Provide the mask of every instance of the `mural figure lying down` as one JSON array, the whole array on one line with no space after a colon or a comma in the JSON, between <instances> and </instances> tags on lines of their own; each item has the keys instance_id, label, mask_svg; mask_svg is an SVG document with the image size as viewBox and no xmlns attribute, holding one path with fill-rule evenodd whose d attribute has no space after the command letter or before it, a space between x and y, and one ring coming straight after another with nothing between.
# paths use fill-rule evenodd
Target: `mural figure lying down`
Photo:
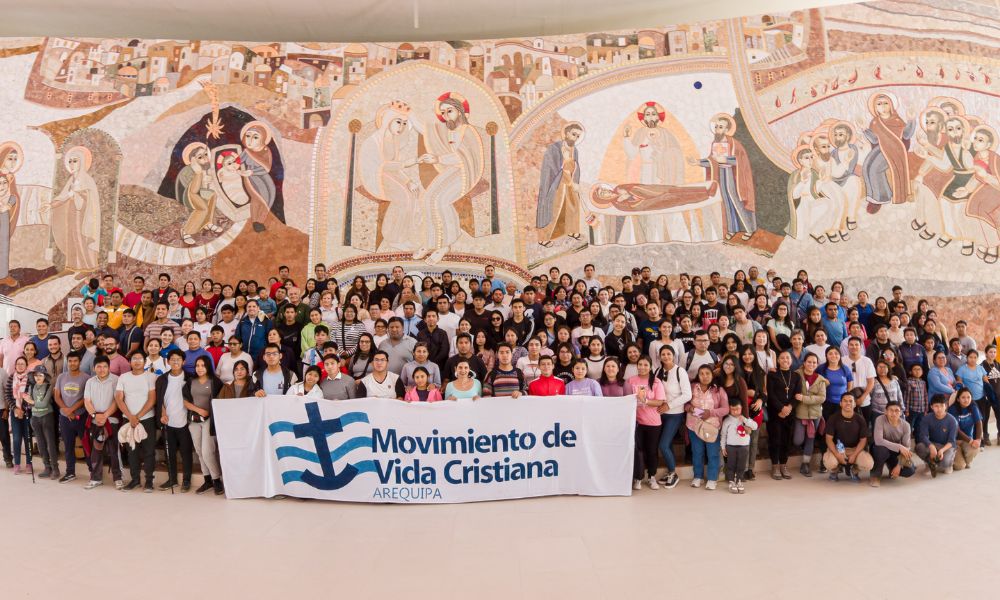
<instances>
[{"instance_id":1,"label":"mural figure lying down","mask_svg":"<svg viewBox=\"0 0 1000 600\"><path fill-rule=\"evenodd\" d=\"M695 243L721 241L724 233L722 222L722 202L717 181L708 181L699 183L683 185L638 184L633 183L614 185L607 183L598 183L592 186L589 197L583 201L591 214L588 218L595 245L635 245L649 243L678 242Z\"/></svg>"}]
</instances>

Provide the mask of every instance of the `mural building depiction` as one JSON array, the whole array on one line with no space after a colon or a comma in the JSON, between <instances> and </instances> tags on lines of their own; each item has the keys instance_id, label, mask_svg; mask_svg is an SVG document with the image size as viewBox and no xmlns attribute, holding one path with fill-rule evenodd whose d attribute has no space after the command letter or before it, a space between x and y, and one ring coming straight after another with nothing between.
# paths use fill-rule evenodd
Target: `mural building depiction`
<instances>
[{"instance_id":1,"label":"mural building depiction","mask_svg":"<svg viewBox=\"0 0 1000 600\"><path fill-rule=\"evenodd\" d=\"M300 277L321 261L339 278L388 270L394 264L429 270L491 263L521 278L552 263L571 270L591 261L608 274L628 265L652 264L656 273L732 271L756 263L787 272L806 267L813 277L871 286L891 276L916 294L966 298L986 293L1000 268L1000 58L1000 8L991 0L879 0L848 5L666 27L533 38L412 43L248 43L212 41L51 38L0 40L4 111L0 125L0 289L19 304L60 315L85 278L108 272L120 277L168 270L180 279L263 277L285 263Z\"/></svg>"}]
</instances>

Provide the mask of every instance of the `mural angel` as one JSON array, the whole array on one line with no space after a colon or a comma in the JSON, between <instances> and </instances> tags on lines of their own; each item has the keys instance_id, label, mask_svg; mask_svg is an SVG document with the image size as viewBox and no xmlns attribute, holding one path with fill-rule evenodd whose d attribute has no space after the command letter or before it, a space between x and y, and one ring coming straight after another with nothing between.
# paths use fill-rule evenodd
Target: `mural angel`
<instances>
[{"instance_id":1,"label":"mural angel","mask_svg":"<svg viewBox=\"0 0 1000 600\"><path fill-rule=\"evenodd\" d=\"M82 146L75 146L66 151L63 158L63 164L69 176L60 192L51 202L52 215L51 220L52 235L56 245L64 255L66 268L78 272L82 276L97 268L99 259L101 216L100 200L98 187L94 179L89 173L93 160L90 150Z\"/></svg>"}]
</instances>

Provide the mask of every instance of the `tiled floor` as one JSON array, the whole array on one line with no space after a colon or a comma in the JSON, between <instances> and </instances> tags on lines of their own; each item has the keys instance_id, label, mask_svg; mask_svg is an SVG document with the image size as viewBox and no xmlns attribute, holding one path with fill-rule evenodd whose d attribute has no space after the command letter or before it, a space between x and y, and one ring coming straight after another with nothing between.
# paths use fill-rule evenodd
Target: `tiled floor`
<instances>
[{"instance_id":1,"label":"tiled floor","mask_svg":"<svg viewBox=\"0 0 1000 600\"><path fill-rule=\"evenodd\" d=\"M0 500L5 568L0 598L101 597L176 598L179 588L198 598L326 597L331 598L576 598L804 598L899 599L992 597L1000 579L997 569L1000 529L1000 448L981 454L972 470L932 479L922 473L909 481L887 482L877 491L867 485L796 476L788 483L759 479L739 498L721 487L714 492L689 488L686 481L673 490L641 491L631 498L552 498L459 505L420 506L341 504L290 499L228 501L219 497L188 494L117 492L108 486L84 492L82 479L64 486L0 470Z\"/></svg>"}]
</instances>

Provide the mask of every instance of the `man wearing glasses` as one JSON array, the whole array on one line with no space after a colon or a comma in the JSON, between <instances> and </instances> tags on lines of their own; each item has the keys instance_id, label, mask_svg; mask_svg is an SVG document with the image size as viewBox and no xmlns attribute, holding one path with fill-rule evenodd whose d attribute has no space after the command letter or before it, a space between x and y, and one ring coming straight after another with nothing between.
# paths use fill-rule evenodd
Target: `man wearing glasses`
<instances>
[{"instance_id":1,"label":"man wearing glasses","mask_svg":"<svg viewBox=\"0 0 1000 600\"><path fill-rule=\"evenodd\" d=\"M233 367L237 361L243 361L248 368L248 372L254 373L254 362L252 358L249 354L242 351L242 343L238 337L234 335L229 338L228 345L228 352L222 354L219 359L216 368L216 375L225 383L232 383L234 378L233 373Z\"/></svg>"},{"instance_id":2,"label":"man wearing glasses","mask_svg":"<svg viewBox=\"0 0 1000 600\"><path fill-rule=\"evenodd\" d=\"M284 395L292 385L298 381L294 373L281 366L281 349L279 345L270 342L264 347L262 355L265 365L254 373L253 380L257 389L256 396L261 397L279 395Z\"/></svg>"},{"instance_id":3,"label":"man wearing glasses","mask_svg":"<svg viewBox=\"0 0 1000 600\"><path fill-rule=\"evenodd\" d=\"M388 370L389 362L389 356L385 351L379 350L373 355L372 364L372 372L365 376L358 385L357 394L358 398L382 398L402 400L405 393L405 389L399 376Z\"/></svg>"}]
</instances>

